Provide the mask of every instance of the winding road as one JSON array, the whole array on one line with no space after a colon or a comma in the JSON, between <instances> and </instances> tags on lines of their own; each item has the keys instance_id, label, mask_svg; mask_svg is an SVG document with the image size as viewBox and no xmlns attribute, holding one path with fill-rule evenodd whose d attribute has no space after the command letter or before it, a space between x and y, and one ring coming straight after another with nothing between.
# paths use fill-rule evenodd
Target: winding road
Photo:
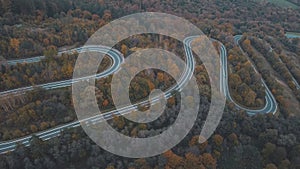
<instances>
[{"instance_id":1,"label":"winding road","mask_svg":"<svg viewBox=\"0 0 300 169\"><path fill-rule=\"evenodd\" d=\"M234 99L230 96L228 83L228 79L227 56L227 52L225 47L222 43L221 46L221 59L223 64L222 67L224 68L223 73L224 71L223 79L224 85L223 85L226 97L232 102L240 109L247 111L248 114L250 115L254 115L258 113L268 113L273 112L271 113L275 114L278 108L276 100L271 92L263 79L261 79L262 83L266 90L265 102L266 102L264 107L262 109L258 109L254 110L243 107L234 101ZM235 42L239 47L242 52L243 50L239 44L240 40L242 37L242 35L237 35L233 37ZM258 73L258 72L255 66L252 63L252 66L256 73Z\"/></svg>"},{"instance_id":2,"label":"winding road","mask_svg":"<svg viewBox=\"0 0 300 169\"><path fill-rule=\"evenodd\" d=\"M96 79L99 79L107 76L111 74L112 74L118 70L120 66L123 61L123 58L121 53L114 49L111 50L110 48L102 46L93 46L89 45L91 46L86 46L74 49L68 51L60 52L59 55L63 53L72 53L76 52L80 53L87 52L97 52L109 55L112 61L112 64L109 69L108 69L101 73L97 74L96 75ZM81 80L87 80L94 77L95 76L89 76L78 79L72 79L55 82L54 82L32 86L24 87L16 89L0 92L0 96L5 96L3 95L22 93L32 90L35 88L42 88L46 90L61 88L65 87L70 86L74 83ZM22 59L22 63L25 63L23 62L30 63L42 61L40 60L46 57L43 56L39 56L37 57L25 59ZM21 63L18 59L17 61L10 61L10 63Z\"/></svg>"},{"instance_id":3,"label":"winding road","mask_svg":"<svg viewBox=\"0 0 300 169\"><path fill-rule=\"evenodd\" d=\"M298 82L290 71L288 72L291 78L292 82L293 82L297 89L298 91L300 88L300 86ZM295 34L291 33L286 33L285 36L290 39L300 38L300 35ZM238 44L239 40L241 39L242 35L236 35L234 38L236 44ZM271 46L270 44L270 48L269 52L272 52L274 50ZM280 57L278 57L279 61L284 64L285 64ZM253 64L252 66L254 69L255 70L256 70ZM240 49L242 50L241 47ZM262 40L261 38L260 40Z\"/></svg>"},{"instance_id":4,"label":"winding road","mask_svg":"<svg viewBox=\"0 0 300 169\"><path fill-rule=\"evenodd\" d=\"M70 123L60 126L44 131L33 134L43 140L48 140L55 137L59 136L62 130L77 127L84 123L87 125L92 125L100 122L106 120L112 119L115 115L120 116L131 112L132 111L137 109L139 105L147 105L148 101L147 100L131 105L125 106L117 111L115 110L81 120ZM272 94L266 85L262 79L262 81L266 88L266 105L263 109L259 110L251 110L243 107L234 102L229 93L228 86L227 56L227 52L225 46L221 43L220 54L220 63L222 67L221 72L222 77L220 83L221 89L229 100L235 103L238 108L247 111L248 114L253 115L259 113L275 113L277 109L277 105L275 100ZM166 99L172 97L172 92L176 90L180 91L190 79L193 75L195 64L194 58L192 53L191 42L198 36L187 37L184 41L184 46L186 57L186 67L179 80L177 84L170 88L166 91L164 96ZM92 51L96 52L105 53L109 55L112 60L112 64L110 68L105 71L101 73L96 75L96 79L101 78L112 74L118 70L123 61L121 53L116 50L107 47L101 46L83 46L85 47L77 48L72 50L61 52L59 54L76 52L80 53L88 51ZM9 151L13 151L16 147L17 144L22 144L26 146L30 146L30 140L32 139L32 135L18 139L6 141L0 143L0 153L5 153ZM83 77L85 78L66 80L64 81L54 82L40 85L36 86L48 90L70 86L74 83L83 80L87 80L91 78L95 78L95 76ZM35 89L31 86L12 90L0 92L0 96L9 94L29 91ZM39 56L37 57L19 60L9 61L8 64L14 64L24 62L37 62L44 58L44 56ZM153 98L149 103L154 104L159 101L160 97L158 96ZM236 37L237 40L241 38Z\"/></svg>"}]
</instances>

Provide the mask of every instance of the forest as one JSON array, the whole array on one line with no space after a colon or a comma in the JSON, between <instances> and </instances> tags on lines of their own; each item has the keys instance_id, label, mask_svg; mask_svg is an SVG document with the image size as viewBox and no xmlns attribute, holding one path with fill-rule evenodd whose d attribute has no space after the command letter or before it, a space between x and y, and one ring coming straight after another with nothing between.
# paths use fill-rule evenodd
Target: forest
<instances>
[{"instance_id":1,"label":"forest","mask_svg":"<svg viewBox=\"0 0 300 169\"><path fill-rule=\"evenodd\" d=\"M21 143L15 151L0 155L0 168L50 168L93 168L120 169L124 168L137 169L160 168L171 169L175 168L240 169L298 169L300 165L300 137L299 104L300 94L293 80L300 81L299 38L289 39L285 36L285 32L300 32L300 10L280 7L264 1L224 0L209 1L181 0L166 1L146 0L40 0L0 0L0 53L1 57L0 82L0 91L21 87L68 79L72 78L73 69L78 53L57 56L57 52L81 46L98 29L114 19L133 13L146 11L163 12L183 17L199 27L210 38L217 39L225 45L228 52L230 93L237 103L248 108L262 108L265 104L265 89L261 84L260 78L264 79L278 102L279 110L275 116L271 114L250 116L236 108L233 103L227 102L221 122L212 137L202 144L198 143L199 135L206 118L210 103L210 88L209 79L204 65L198 59L194 74L200 89L201 104L195 125L188 135L174 148L160 155L149 158L135 159L125 158L109 153L98 146L88 137L80 127L62 131L61 136L45 141L33 136L30 147L24 147ZM18 138L77 120L73 106L70 87L46 91L38 87L24 95L10 95L0 99L0 141ZM177 116L179 98L176 93L169 101L161 118L149 124L137 124L120 117L115 117L109 121L112 127L126 135L134 137L144 137L157 134L174 122ZM123 40L116 47L125 57L134 52L135 48L159 47L175 53L184 59L182 44L168 37L140 35ZM166 73L156 70L147 70L140 73L131 84L131 90L136 91L129 97L133 102L147 98L151 89L158 88L164 90L174 84L174 80ZM97 80L96 85L97 100L100 109L106 111L115 109L110 92L111 75L109 77ZM31 57L45 55L46 59L36 63L25 63L14 65L6 65L6 60ZM98 72L103 71L112 63L106 56ZM234 42L234 35L244 35L240 42L241 48ZM300 5L296 0L289 0L296 5ZM256 67L259 73L254 72L252 64ZM219 45L215 44L217 50Z\"/></svg>"},{"instance_id":2,"label":"forest","mask_svg":"<svg viewBox=\"0 0 300 169\"><path fill-rule=\"evenodd\" d=\"M45 142L36 137L32 138L30 147L25 147L21 145L13 152L0 156L0 167L4 169L9 168L72 168L104 168L108 169L121 168L127 168L134 169L143 168L147 169L154 168L182 168L186 169L197 168L204 168L238 169L240 168L259 169L263 168L270 169L274 169L279 168L286 169L290 168L297 169L300 163L300 154L299 139L300 133L299 122L296 118L280 119L271 115L261 115L249 117L243 112L239 112L235 110L227 109L218 128L213 136L206 142L202 144L198 144L199 132L204 122L207 109L208 99L202 96L201 99L203 104L196 122L190 133L174 148L160 155L143 159L134 159L121 157L111 154L97 146L85 134L80 128L65 131L58 137ZM127 122L120 119L115 119L110 122L112 126L126 134L139 136L152 135L161 131L153 125L131 125ZM173 112L177 107L170 107L166 109L164 116L174 116ZM157 124L162 123L166 120L173 119L163 117ZM152 128L151 132L146 132L147 130ZM133 126L129 128L123 126Z\"/></svg>"}]
</instances>

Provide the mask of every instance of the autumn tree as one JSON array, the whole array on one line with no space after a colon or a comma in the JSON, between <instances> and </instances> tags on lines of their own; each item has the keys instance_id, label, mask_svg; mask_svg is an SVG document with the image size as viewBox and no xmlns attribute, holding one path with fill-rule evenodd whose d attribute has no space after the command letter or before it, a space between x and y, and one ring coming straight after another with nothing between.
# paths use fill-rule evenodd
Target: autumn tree
<instances>
[{"instance_id":1,"label":"autumn tree","mask_svg":"<svg viewBox=\"0 0 300 169\"><path fill-rule=\"evenodd\" d=\"M14 53L15 51L17 55L19 52L20 41L16 38L12 38L11 40L10 38L10 46Z\"/></svg>"},{"instance_id":2,"label":"autumn tree","mask_svg":"<svg viewBox=\"0 0 300 169\"><path fill-rule=\"evenodd\" d=\"M182 165L183 163L183 158L173 153L172 150L170 150L168 151L163 154L167 159L168 160L167 165L168 166L171 168L176 168Z\"/></svg>"},{"instance_id":3,"label":"autumn tree","mask_svg":"<svg viewBox=\"0 0 300 169\"><path fill-rule=\"evenodd\" d=\"M204 168L204 167L201 162L201 159L197 156L191 153L187 153L186 155L185 153L185 157L183 167L185 169L200 168Z\"/></svg>"},{"instance_id":4,"label":"autumn tree","mask_svg":"<svg viewBox=\"0 0 300 169\"><path fill-rule=\"evenodd\" d=\"M204 166L207 168L212 169L216 169L216 163L217 163L216 161L211 154L207 153L204 153L202 156Z\"/></svg>"},{"instance_id":5,"label":"autumn tree","mask_svg":"<svg viewBox=\"0 0 300 169\"><path fill-rule=\"evenodd\" d=\"M48 58L49 58L53 57L57 55L58 51L56 46L50 45L52 46L47 47L46 50L45 49L43 53L44 55L45 56Z\"/></svg>"},{"instance_id":6,"label":"autumn tree","mask_svg":"<svg viewBox=\"0 0 300 169\"><path fill-rule=\"evenodd\" d=\"M217 134L213 136L214 143L218 146L221 146L223 142L223 137L221 135Z\"/></svg>"},{"instance_id":7,"label":"autumn tree","mask_svg":"<svg viewBox=\"0 0 300 169\"><path fill-rule=\"evenodd\" d=\"M125 57L127 55L128 51L128 47L124 44L122 44L121 47L121 52Z\"/></svg>"}]
</instances>

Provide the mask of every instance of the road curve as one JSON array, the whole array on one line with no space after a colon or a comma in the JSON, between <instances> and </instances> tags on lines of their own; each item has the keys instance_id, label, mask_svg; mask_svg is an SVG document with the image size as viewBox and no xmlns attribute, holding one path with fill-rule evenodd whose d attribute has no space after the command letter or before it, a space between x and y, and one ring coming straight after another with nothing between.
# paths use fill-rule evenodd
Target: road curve
<instances>
[{"instance_id":1,"label":"road curve","mask_svg":"<svg viewBox=\"0 0 300 169\"><path fill-rule=\"evenodd\" d=\"M123 61L123 58L121 53L114 49L112 49L103 46L89 45L90 46L86 46L66 51L62 52L59 53L60 56L62 53L72 53L76 52L80 53L87 52L97 52L109 55L111 60L112 60L112 64L108 69L103 72L96 74L96 79L99 79L111 74L115 72L119 69L120 65ZM75 83L81 80L87 80L94 77L94 75L77 79L72 79L54 82L47 83L34 86L23 87L11 90L0 92L0 96L3 96L11 94L18 94L33 90L35 88L42 88L46 90L48 90L66 87L72 85L72 83ZM45 57L43 56L39 56L37 57L25 59L21 59L23 63L25 61L29 63L38 62ZM18 59L13 61L10 61L10 63L19 63Z\"/></svg>"},{"instance_id":2,"label":"road curve","mask_svg":"<svg viewBox=\"0 0 300 169\"><path fill-rule=\"evenodd\" d=\"M55 137L59 136L62 130L69 128L72 128L80 126L82 122L86 125L92 125L100 122L106 120L112 119L116 115L123 115L137 109L139 105L147 105L148 101L147 100L131 105L125 106L117 111L116 110L108 112L81 120L73 122L60 126L41 132L34 134L38 137L43 140L48 140ZM186 65L185 69L180 78L177 84L173 86L163 93L166 99L172 96L172 92L176 90L180 91L190 79L193 75L193 72L195 67L195 63L191 47L191 42L198 36L187 37L184 41L184 46L186 57ZM108 48L96 46L90 46L87 49L86 47L74 49L78 52L83 52L88 51L95 50L95 52L108 52L108 55L113 59L113 65L107 70L102 73L97 75L97 79L111 74L118 70L120 65L122 62L122 58L120 53L116 51L108 50ZM222 67L221 72L222 77L220 82L221 90L225 93L227 97L231 98L229 92L228 88L227 61L227 53L224 45L222 44L220 51L221 61L220 63ZM5 153L9 151L13 151L18 143L19 143L29 147L32 136L28 136L19 139L11 140L0 143L0 153ZM269 94L270 92L267 87L267 94L266 99L271 100L265 107L263 111L257 110L249 110L244 108L237 105L241 109L246 110L250 114L263 113L267 113L272 112L277 109L277 104L273 102L272 98L273 96ZM47 90L69 86L73 84L72 80L67 80L65 81L50 83L39 86L44 88ZM159 100L159 96L152 98L150 103L154 104ZM87 80L94 77L86 77L74 80L73 81L76 82L76 80ZM37 61L39 60L32 59L29 61Z\"/></svg>"},{"instance_id":3,"label":"road curve","mask_svg":"<svg viewBox=\"0 0 300 169\"><path fill-rule=\"evenodd\" d=\"M265 105L263 108L254 110L246 108L236 103L232 97L230 96L228 82L228 77L227 58L227 53L224 45L222 43L221 46L221 56L223 63L224 71L226 75L224 81L225 81L224 85L228 89L224 90L228 93L225 93L227 98L232 102L240 109L244 110L250 115L254 115L258 113L264 113L262 114L271 113L275 114L278 108L278 106L275 98L263 79L261 79L262 83L266 90L265 99L266 104ZM235 43L239 46L240 50L244 52L240 45L240 40L242 37L242 35L235 35L234 38ZM255 66L253 64L252 66L256 73L258 73L258 72Z\"/></svg>"},{"instance_id":4,"label":"road curve","mask_svg":"<svg viewBox=\"0 0 300 169\"><path fill-rule=\"evenodd\" d=\"M289 71L289 75L291 76L292 81L296 87L298 91L300 88L300 86L298 82L294 77L292 73ZM284 35L286 36L286 37L290 39L296 38L300 38L300 35L289 35L293 33L288 34L290 33L288 33ZM243 35L236 35L234 38L235 43L238 44L238 42L242 36ZM270 44L270 51L268 52L272 52L274 50L271 46ZM278 57L279 61L284 64L286 64L280 59L282 58ZM255 70L256 70L254 66L252 64L252 66L254 69ZM260 40L262 40L261 38Z\"/></svg>"},{"instance_id":5,"label":"road curve","mask_svg":"<svg viewBox=\"0 0 300 169\"><path fill-rule=\"evenodd\" d=\"M137 109L139 105L145 105L149 102L146 100L139 103L123 107L117 111L113 111L107 112L97 116L91 117L78 121L73 122L60 126L41 132L34 134L38 137L43 140L48 140L55 137L59 136L62 130L69 128L79 127L81 123L85 123L87 125L92 125L98 123L102 121L112 119L116 115L118 116L123 115ZM194 68L195 67L195 63L190 46L193 39L197 38L197 36L192 36L194 37L189 37L184 40L185 48L185 52L187 57L187 61L185 69L177 85L174 86L167 90L164 97L167 98L171 97L174 90L181 90L189 79L192 77ZM121 63L121 55L119 52L109 53L112 51L107 48L103 48L106 50L101 51L102 48L91 46L82 48L77 48L76 51L80 53L85 51L83 50L90 51L95 49L95 52L104 52L104 53L108 52L108 55L111 57L114 63L110 68L102 73L97 75L97 79L102 77L107 76L115 72L119 67ZM25 146L29 146L32 135L18 139L6 141L0 143L0 153L4 153L15 150L17 144L22 144ZM45 88L47 90L69 86L73 83L72 80L67 80L65 81L57 82L40 85L39 87ZM159 100L159 96L155 97L151 100L151 104L155 104ZM30 62L38 62L41 57L34 57L38 59L29 59ZM74 80L87 80L95 76L87 77ZM26 87L20 91L28 90L32 90L32 87ZM16 89L5 93L13 93L20 89Z\"/></svg>"}]
</instances>

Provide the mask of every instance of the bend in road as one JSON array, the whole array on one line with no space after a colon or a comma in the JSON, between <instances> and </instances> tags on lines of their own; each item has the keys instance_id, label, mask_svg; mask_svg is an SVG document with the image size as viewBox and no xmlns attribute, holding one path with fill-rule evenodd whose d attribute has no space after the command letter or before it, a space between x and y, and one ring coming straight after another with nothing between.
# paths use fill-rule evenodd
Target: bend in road
<instances>
[{"instance_id":1,"label":"bend in road","mask_svg":"<svg viewBox=\"0 0 300 169\"><path fill-rule=\"evenodd\" d=\"M35 87L39 87L48 90L66 87L72 85L72 83L75 83L79 81L86 80L93 78L99 79L104 77L115 72L119 69L120 64L123 62L123 58L121 53L114 49L112 49L103 46L89 45L90 46L86 46L74 49L67 51L62 52L65 53L72 53L76 52L80 53L87 52L97 52L109 55L111 60L112 60L112 65L106 70L105 71L98 74L85 77L76 79L72 79L55 82L52 82L44 84L37 85L34 87L32 86L24 87L16 89L0 92L0 96L11 94L23 93L29 91L33 90ZM30 58L26 60L32 63L31 61L37 62L41 60L35 59L36 58L40 58L38 59L44 58L43 56L39 56L34 58L34 59ZM61 52L60 55L62 54Z\"/></svg>"},{"instance_id":2,"label":"bend in road","mask_svg":"<svg viewBox=\"0 0 300 169\"><path fill-rule=\"evenodd\" d=\"M34 134L38 137L43 140L47 140L56 137L60 135L61 130L69 128L79 127L81 123L85 123L85 125L92 125L100 122L106 120L112 119L115 115L120 116L131 112L132 111L137 109L138 105L143 105L149 102L146 100L139 103L133 104L134 105L125 106L117 111L115 110L91 117L70 123L60 126L41 132ZM186 57L186 66L184 71L177 85L172 87L166 91L164 97L167 98L171 98L173 90L181 90L185 85L188 80L192 77L194 70L195 66L195 62L193 56L191 48L191 42L198 36L192 36L184 39L184 45ZM85 52L85 50L99 52L109 53L108 54L113 60L113 65L107 70L100 74L96 74L96 78L100 78L111 74L118 70L120 65L122 61L122 58L119 52L114 51L110 53L113 50L108 50L108 48L96 46L90 46L87 50L86 47L74 49L78 52ZM225 92L229 99L231 98L228 89L227 61L227 53L224 45L222 45L221 49L221 59L220 63L222 66L221 73L222 77L220 83L222 92ZM10 151L12 151L16 148L17 142L29 147L32 136L28 136L23 138L2 142L0 144L0 153L4 153ZM263 110L264 111L246 109L242 107L239 108L247 111L250 115L258 113L267 113L272 112L277 109L276 101L274 104L273 96L267 87L267 92L266 100L268 100L268 103ZM69 86L73 83L77 82L81 80L87 80L90 78L95 78L95 76L91 76L73 80L68 80L64 81L45 84L41 86L47 90L63 87ZM151 105L159 101L159 97L155 97L150 101ZM30 86L24 89L26 90L30 90ZM32 59L28 61L31 61L36 59ZM263 82L264 86L266 84Z\"/></svg>"},{"instance_id":3,"label":"bend in road","mask_svg":"<svg viewBox=\"0 0 300 169\"><path fill-rule=\"evenodd\" d=\"M261 79L263 85L266 89L266 94L265 99L266 103L264 107L261 109L251 110L253 109L246 108L242 106L235 102L233 98L231 96L229 91L228 80L228 69L227 56L227 52L225 46L221 43L219 42L221 46L220 49L221 65L223 69L221 70L223 71L222 73L223 75L221 79L222 79L223 85L223 91L225 95L229 100L235 104L235 106L242 110L244 110L250 115L254 115L258 113L263 113L263 114L267 113L271 113L275 114L278 108L276 100L271 92L263 79ZM237 35L233 37L235 42L240 48L241 51L242 49L239 44L239 42L242 37L242 35ZM256 73L258 73L258 72L253 64L252 66Z\"/></svg>"},{"instance_id":4,"label":"bend in road","mask_svg":"<svg viewBox=\"0 0 300 169\"><path fill-rule=\"evenodd\" d=\"M51 129L35 134L38 137L43 140L47 140L60 135L61 130L71 128L77 127L81 125L81 123L85 123L86 125L90 125L98 123L104 120L112 119L115 115L120 116L129 113L134 110L136 110L138 105L145 104L147 103L147 99L146 101L123 107L117 111L116 110L105 113L92 117L87 118L79 121L77 121ZM168 98L172 96L171 92L175 90L181 90L184 86L186 81L188 81L192 77L195 64L193 56L190 48L189 48L191 41L197 37L195 36L193 37L189 37L184 40L185 48L185 52L187 56L187 63L183 74L178 82L178 84L172 87L165 92L165 98ZM9 151L13 151L19 142L25 146L29 146L32 136L28 136L23 138L13 140L0 143L0 153L4 153ZM102 73L97 75L97 79L102 77L107 76L115 72L119 67L121 63L120 59L117 59L122 55L117 56L113 54L108 53L112 58L114 62L113 66L108 70ZM49 90L55 88L65 87L71 85L74 80L67 80L65 81L57 82L46 84L39 86ZM103 52L97 47L89 46L88 51L90 51L94 48L98 48L94 52ZM155 104L155 102L159 101L159 97L155 97L151 100L151 104ZM75 82L79 80L86 80L92 77L83 77L85 78L75 79ZM76 48L77 52L81 52L82 48ZM24 90L31 90L32 87L28 87ZM118 60L118 62L114 61ZM108 51L103 51L106 52Z\"/></svg>"}]
</instances>

